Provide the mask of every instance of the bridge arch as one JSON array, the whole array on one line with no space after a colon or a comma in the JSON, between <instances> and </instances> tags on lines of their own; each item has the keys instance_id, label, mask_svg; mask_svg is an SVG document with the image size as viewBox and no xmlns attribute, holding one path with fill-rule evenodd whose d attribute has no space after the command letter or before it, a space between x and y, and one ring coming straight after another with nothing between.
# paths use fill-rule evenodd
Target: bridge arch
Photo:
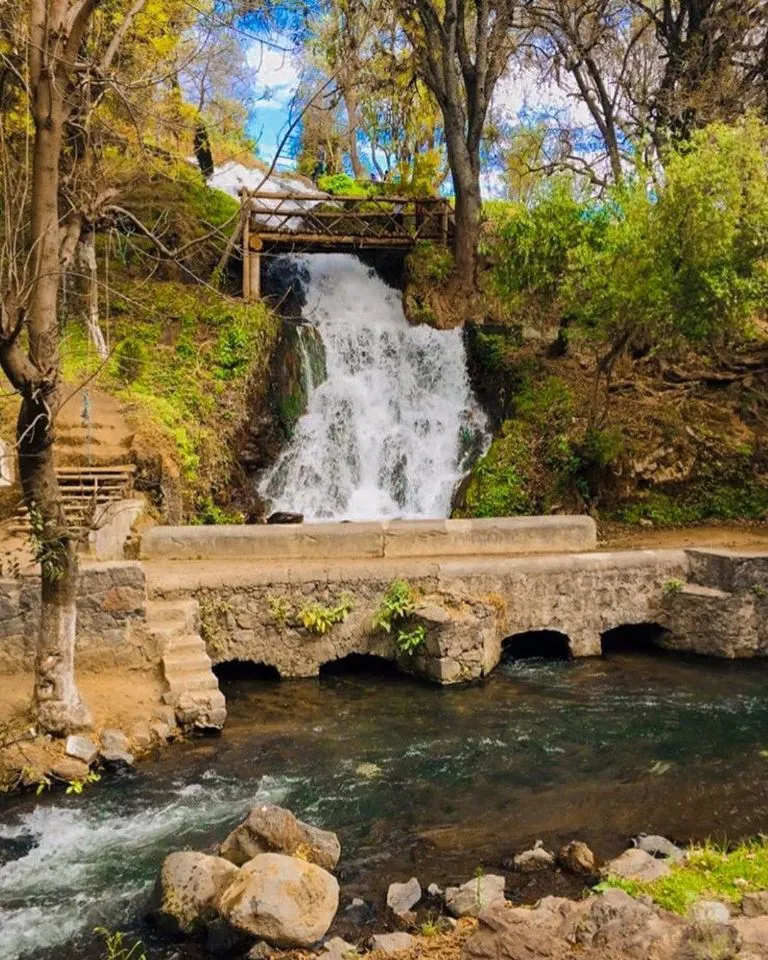
<instances>
[{"instance_id":1,"label":"bridge arch","mask_svg":"<svg viewBox=\"0 0 768 960\"><path fill-rule=\"evenodd\" d=\"M502 659L544 658L549 659L571 659L570 639L568 635L560 631L549 629L540 629L520 632L509 635L502 642Z\"/></svg>"},{"instance_id":2,"label":"bridge arch","mask_svg":"<svg viewBox=\"0 0 768 960\"><path fill-rule=\"evenodd\" d=\"M397 664L393 659L372 653L357 653L353 652L321 664L319 668L319 677L341 676L349 674L374 674L382 676L388 676L399 675Z\"/></svg>"},{"instance_id":3,"label":"bridge arch","mask_svg":"<svg viewBox=\"0 0 768 960\"><path fill-rule=\"evenodd\" d=\"M218 680L225 683L241 680L262 680L275 681L281 679L281 675L277 667L258 661L232 659L213 664L213 671Z\"/></svg>"},{"instance_id":4,"label":"bridge arch","mask_svg":"<svg viewBox=\"0 0 768 960\"><path fill-rule=\"evenodd\" d=\"M601 635L601 651L603 656L609 656L616 653L639 651L647 650L656 651L663 649L662 639L670 632L665 628L653 620L644 622L625 623L604 631Z\"/></svg>"}]
</instances>

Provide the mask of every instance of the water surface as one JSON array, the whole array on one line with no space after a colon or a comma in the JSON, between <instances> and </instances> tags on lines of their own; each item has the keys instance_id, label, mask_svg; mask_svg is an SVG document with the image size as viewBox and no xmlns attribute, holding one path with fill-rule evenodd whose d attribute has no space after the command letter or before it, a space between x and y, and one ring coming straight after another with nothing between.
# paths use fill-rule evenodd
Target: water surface
<instances>
[{"instance_id":1,"label":"water surface","mask_svg":"<svg viewBox=\"0 0 768 960\"><path fill-rule=\"evenodd\" d=\"M389 881L417 875L423 884L467 879L479 865L508 873L513 897L529 901L540 893L537 881L509 874L508 859L538 837L553 845L578 836L606 857L619 852L633 832L661 832L681 841L709 836L735 839L767 828L768 668L759 662L724 663L625 653L604 659L572 661L508 660L486 681L467 688L439 689L381 672L330 676L317 681L241 681L228 685L230 717L223 736L174 747L130 776L103 782L80 797L23 798L0 806L0 956L7 960L29 957L62 960L100 956L91 931L98 923L143 937L151 959L198 956L193 948L163 943L141 924L141 910L165 854L180 848L207 849L220 840L256 800L273 800L340 834L344 851L339 871L343 904L358 894L379 905Z\"/></svg>"}]
</instances>

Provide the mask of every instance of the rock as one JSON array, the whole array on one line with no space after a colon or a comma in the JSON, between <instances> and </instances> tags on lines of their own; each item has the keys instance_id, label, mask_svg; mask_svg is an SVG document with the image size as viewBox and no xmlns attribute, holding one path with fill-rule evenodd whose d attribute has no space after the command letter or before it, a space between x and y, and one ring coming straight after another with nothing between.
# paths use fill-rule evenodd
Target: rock
<instances>
[{"instance_id":1,"label":"rock","mask_svg":"<svg viewBox=\"0 0 768 960\"><path fill-rule=\"evenodd\" d=\"M235 930L222 917L217 917L207 924L205 932L205 943L207 950L210 954L219 955L225 960L243 954L253 942L251 938Z\"/></svg>"},{"instance_id":2,"label":"rock","mask_svg":"<svg viewBox=\"0 0 768 960\"><path fill-rule=\"evenodd\" d=\"M723 903L719 901L709 900L701 900L693 904L689 912L689 918L693 923L702 924L716 924L725 925L729 924L731 918L729 908Z\"/></svg>"},{"instance_id":3,"label":"rock","mask_svg":"<svg viewBox=\"0 0 768 960\"><path fill-rule=\"evenodd\" d=\"M163 863L151 905L151 912L161 926L170 932L191 934L217 916L219 898L239 873L238 868L226 860L193 851L171 853Z\"/></svg>"},{"instance_id":4,"label":"rock","mask_svg":"<svg viewBox=\"0 0 768 960\"><path fill-rule=\"evenodd\" d=\"M340 856L340 844L335 834L301 822L290 811L275 805L263 805L252 808L247 819L226 838L220 849L220 855L239 866L260 854L273 852L292 856L300 854L302 858L327 870L334 870Z\"/></svg>"},{"instance_id":5,"label":"rock","mask_svg":"<svg viewBox=\"0 0 768 960\"><path fill-rule=\"evenodd\" d=\"M524 871L530 871L550 867L554 865L555 861L554 855L544 849L543 841L537 840L534 847L514 857L514 865L516 869Z\"/></svg>"},{"instance_id":6,"label":"rock","mask_svg":"<svg viewBox=\"0 0 768 960\"><path fill-rule=\"evenodd\" d=\"M743 952L751 951L762 957L768 957L768 915L751 918L742 917L734 920L733 925L741 939Z\"/></svg>"},{"instance_id":7,"label":"rock","mask_svg":"<svg viewBox=\"0 0 768 960\"><path fill-rule=\"evenodd\" d=\"M426 893L431 897L435 898L439 898L443 896L444 891L439 885L435 883L431 883L428 887Z\"/></svg>"},{"instance_id":8,"label":"rock","mask_svg":"<svg viewBox=\"0 0 768 960\"><path fill-rule=\"evenodd\" d=\"M344 916L350 922L358 925L362 925L370 921L373 916L373 911L370 905L360 898L355 898L344 908Z\"/></svg>"},{"instance_id":9,"label":"rock","mask_svg":"<svg viewBox=\"0 0 768 960\"><path fill-rule=\"evenodd\" d=\"M62 757L51 767L51 772L54 777L60 780L70 783L74 781L84 780L88 776L90 768L87 763L77 759L68 757Z\"/></svg>"},{"instance_id":10,"label":"rock","mask_svg":"<svg viewBox=\"0 0 768 960\"><path fill-rule=\"evenodd\" d=\"M709 922L697 922L685 929L682 950L676 960L723 960L729 960L738 956L738 960L748 960L748 955L739 952L739 937L734 927L728 924L721 924Z\"/></svg>"},{"instance_id":11,"label":"rock","mask_svg":"<svg viewBox=\"0 0 768 960\"><path fill-rule=\"evenodd\" d=\"M561 936L568 919L579 910L573 902L556 898L546 898L534 908L514 907L499 901L481 913L477 932L467 941L462 955L465 960L544 960L565 960L565 956L574 956L569 946Z\"/></svg>"},{"instance_id":12,"label":"rock","mask_svg":"<svg viewBox=\"0 0 768 960\"><path fill-rule=\"evenodd\" d=\"M127 751L117 750L101 750L101 760L108 764L120 767L125 766L129 767L133 766L135 758L133 754Z\"/></svg>"},{"instance_id":13,"label":"rock","mask_svg":"<svg viewBox=\"0 0 768 960\"><path fill-rule=\"evenodd\" d=\"M754 893L747 893L743 895L742 904L742 913L747 917L752 918L765 915L768 915L768 891L762 891Z\"/></svg>"},{"instance_id":14,"label":"rock","mask_svg":"<svg viewBox=\"0 0 768 960\"><path fill-rule=\"evenodd\" d=\"M161 743L167 742L173 734L173 729L168 723L163 720L155 718L150 722L149 727L151 733L154 738Z\"/></svg>"},{"instance_id":15,"label":"rock","mask_svg":"<svg viewBox=\"0 0 768 960\"><path fill-rule=\"evenodd\" d=\"M409 881L402 883L392 883L389 887L387 895L387 906L397 917L408 913L420 901L422 894L421 887L417 878L413 877Z\"/></svg>"},{"instance_id":16,"label":"rock","mask_svg":"<svg viewBox=\"0 0 768 960\"><path fill-rule=\"evenodd\" d=\"M78 760L90 766L98 757L99 750L96 744L88 737L75 735L70 735L67 739L65 745L65 754L70 757Z\"/></svg>"},{"instance_id":17,"label":"rock","mask_svg":"<svg viewBox=\"0 0 768 960\"><path fill-rule=\"evenodd\" d=\"M568 843L561 848L557 856L557 862L564 870L577 875L590 875L595 873L597 869L597 863L595 855L585 842L575 840Z\"/></svg>"},{"instance_id":18,"label":"rock","mask_svg":"<svg viewBox=\"0 0 768 960\"><path fill-rule=\"evenodd\" d=\"M175 711L174 707L163 704L159 704L153 708L152 715L153 720L157 719L166 723L169 727L173 728L176 722Z\"/></svg>"},{"instance_id":19,"label":"rock","mask_svg":"<svg viewBox=\"0 0 768 960\"><path fill-rule=\"evenodd\" d=\"M620 889L611 889L587 902L587 913L577 920L573 937L580 946L593 948L600 957L620 957L624 960L671 960L678 957L678 951L685 929L684 923L677 917L639 902Z\"/></svg>"},{"instance_id":20,"label":"rock","mask_svg":"<svg viewBox=\"0 0 768 960\"><path fill-rule=\"evenodd\" d=\"M265 853L256 856L245 864L220 898L219 912L235 929L280 947L308 947L326 935L338 907L339 887L335 878L319 866L293 857L272 853Z\"/></svg>"},{"instance_id":21,"label":"rock","mask_svg":"<svg viewBox=\"0 0 768 960\"><path fill-rule=\"evenodd\" d=\"M128 738L124 732L116 728L107 728L102 731L101 736L102 755L106 752L115 752L126 753L130 752L130 743Z\"/></svg>"},{"instance_id":22,"label":"rock","mask_svg":"<svg viewBox=\"0 0 768 960\"><path fill-rule=\"evenodd\" d=\"M279 511L273 513L268 517L266 522L271 525L276 524L302 524L304 519L303 514L291 512Z\"/></svg>"},{"instance_id":23,"label":"rock","mask_svg":"<svg viewBox=\"0 0 768 960\"><path fill-rule=\"evenodd\" d=\"M633 845L644 852L656 858L669 859L675 861L680 861L685 859L685 852L663 836L640 834L633 841Z\"/></svg>"},{"instance_id":24,"label":"rock","mask_svg":"<svg viewBox=\"0 0 768 960\"><path fill-rule=\"evenodd\" d=\"M447 887L445 894L445 901L447 909L456 917L477 917L481 911L490 906L504 900L505 878L499 875L489 874L484 874L457 887Z\"/></svg>"},{"instance_id":25,"label":"rock","mask_svg":"<svg viewBox=\"0 0 768 960\"><path fill-rule=\"evenodd\" d=\"M258 941L252 946L247 955L248 960L265 960L274 953L274 949L270 944L263 940Z\"/></svg>"},{"instance_id":26,"label":"rock","mask_svg":"<svg viewBox=\"0 0 768 960\"><path fill-rule=\"evenodd\" d=\"M630 848L618 857L605 864L602 871L606 875L613 875L627 880L646 881L655 880L670 874L670 866L663 861L655 859L652 855L638 848Z\"/></svg>"},{"instance_id":27,"label":"rock","mask_svg":"<svg viewBox=\"0 0 768 960\"><path fill-rule=\"evenodd\" d=\"M138 721L131 729L131 739L139 751L144 752L151 750L153 738L149 723L142 721Z\"/></svg>"},{"instance_id":28,"label":"rock","mask_svg":"<svg viewBox=\"0 0 768 960\"><path fill-rule=\"evenodd\" d=\"M407 933L401 932L394 932L396 933L377 934L371 937L370 943L372 951L378 951L390 956L410 949L415 943L413 936Z\"/></svg>"},{"instance_id":29,"label":"rock","mask_svg":"<svg viewBox=\"0 0 768 960\"><path fill-rule=\"evenodd\" d=\"M357 954L357 950L356 946L337 936L327 941L323 946L324 955L324 960L347 960L351 954Z\"/></svg>"}]
</instances>

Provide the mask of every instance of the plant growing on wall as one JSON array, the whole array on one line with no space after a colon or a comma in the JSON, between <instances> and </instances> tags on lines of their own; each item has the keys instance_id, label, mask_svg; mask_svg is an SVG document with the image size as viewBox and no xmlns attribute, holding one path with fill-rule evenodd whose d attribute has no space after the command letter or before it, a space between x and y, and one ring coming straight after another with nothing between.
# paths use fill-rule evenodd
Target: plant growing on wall
<instances>
[{"instance_id":1,"label":"plant growing on wall","mask_svg":"<svg viewBox=\"0 0 768 960\"><path fill-rule=\"evenodd\" d=\"M333 626L344 621L353 608L353 600L349 594L343 593L335 606L328 607L317 603L310 604L302 609L298 615L300 621L307 630L318 635L324 635L331 630Z\"/></svg>"},{"instance_id":2,"label":"plant growing on wall","mask_svg":"<svg viewBox=\"0 0 768 960\"><path fill-rule=\"evenodd\" d=\"M426 629L421 625L408 626L408 621L416 609L418 594L414 587L405 580L395 580L390 583L373 618L373 629L381 629L388 633L394 632L395 643L402 654L412 655L424 641L426 637Z\"/></svg>"}]
</instances>

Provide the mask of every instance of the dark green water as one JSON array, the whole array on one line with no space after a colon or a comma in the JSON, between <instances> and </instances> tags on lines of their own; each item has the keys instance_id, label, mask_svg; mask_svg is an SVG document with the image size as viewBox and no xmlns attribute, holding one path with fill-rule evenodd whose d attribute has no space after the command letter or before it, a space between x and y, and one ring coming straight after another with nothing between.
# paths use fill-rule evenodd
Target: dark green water
<instances>
[{"instance_id":1,"label":"dark green water","mask_svg":"<svg viewBox=\"0 0 768 960\"><path fill-rule=\"evenodd\" d=\"M164 854L185 847L205 849L219 841L257 799L278 801L311 821L339 832L344 850L339 872L343 904L356 895L379 905L388 882L416 874L423 884L467 879L478 865L503 871L509 858L539 837L554 845L578 836L606 857L619 851L634 832L661 832L681 841L709 836L735 839L768 828L768 666L762 663L722 663L626 653L595 661L507 661L482 685L442 690L394 676L351 674L298 682L245 681L228 685L230 720L223 736L173 748L129 778L103 782L80 798L48 797L36 806L29 798L0 806L0 958L32 957L61 960L99 956L91 930L98 923L144 937L150 959L199 956L190 949L165 944L141 923L141 910ZM510 888L519 899L531 899L541 891L510 875Z\"/></svg>"}]
</instances>

